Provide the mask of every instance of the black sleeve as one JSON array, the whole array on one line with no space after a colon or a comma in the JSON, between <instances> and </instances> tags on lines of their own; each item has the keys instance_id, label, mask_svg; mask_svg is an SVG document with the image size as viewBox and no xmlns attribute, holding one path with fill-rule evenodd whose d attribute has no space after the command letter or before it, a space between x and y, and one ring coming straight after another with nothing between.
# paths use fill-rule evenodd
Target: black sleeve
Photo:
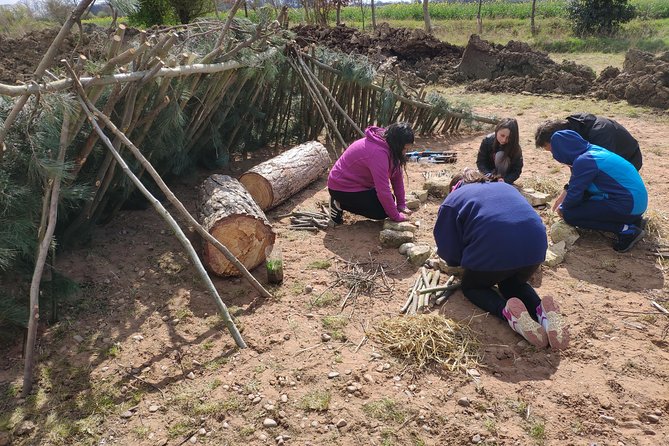
<instances>
[{"instance_id":1,"label":"black sleeve","mask_svg":"<svg viewBox=\"0 0 669 446\"><path fill-rule=\"evenodd\" d=\"M479 171L484 174L489 174L493 172L495 168L494 163L492 159L492 140L489 135L482 140L480 147L478 152L476 165ZM494 139L494 133L493 136Z\"/></svg>"},{"instance_id":2,"label":"black sleeve","mask_svg":"<svg viewBox=\"0 0 669 446\"><path fill-rule=\"evenodd\" d=\"M524 164L522 154L512 160L509 170L505 176L504 179L505 182L510 184L517 180L521 174Z\"/></svg>"}]
</instances>

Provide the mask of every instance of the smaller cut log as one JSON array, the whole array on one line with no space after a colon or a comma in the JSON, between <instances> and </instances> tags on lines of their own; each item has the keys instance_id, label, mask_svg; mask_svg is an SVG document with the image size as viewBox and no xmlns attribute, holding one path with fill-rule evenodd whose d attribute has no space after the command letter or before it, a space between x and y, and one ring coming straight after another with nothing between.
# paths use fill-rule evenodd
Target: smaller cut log
<instances>
[{"instance_id":1,"label":"smaller cut log","mask_svg":"<svg viewBox=\"0 0 669 446\"><path fill-rule=\"evenodd\" d=\"M326 172L331 162L326 148L320 143L316 141L311 141L295 147L254 167L242 175L239 180L250 193L255 201L263 211L275 207L317 179Z\"/></svg>"},{"instance_id":2,"label":"smaller cut log","mask_svg":"<svg viewBox=\"0 0 669 446\"><path fill-rule=\"evenodd\" d=\"M276 235L263 212L246 189L235 179L225 175L216 174L209 177L200 185L198 214L200 222L206 231L228 248L231 252L249 271L261 264L265 259L265 249L274 244ZM240 275L239 271L225 258L223 254L210 243L205 243L203 250L203 261L209 270L220 276L236 276Z\"/></svg>"}]
</instances>

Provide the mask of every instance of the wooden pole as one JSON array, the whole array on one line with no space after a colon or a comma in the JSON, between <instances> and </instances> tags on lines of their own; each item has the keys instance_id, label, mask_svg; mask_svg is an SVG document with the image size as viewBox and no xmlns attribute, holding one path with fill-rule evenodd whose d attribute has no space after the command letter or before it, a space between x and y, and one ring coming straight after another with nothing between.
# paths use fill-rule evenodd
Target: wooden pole
<instances>
[{"instance_id":1,"label":"wooden pole","mask_svg":"<svg viewBox=\"0 0 669 446\"><path fill-rule=\"evenodd\" d=\"M204 281L207 287L213 296L218 307L221 312L225 324L239 348L246 348L246 344L240 334L231 317L225 304L221 299L214 285L199 259L192 245L177 223L168 211L164 207L146 188L130 169L113 145L109 139L99 126L93 111L96 109L88 103L83 88L76 78L69 64L68 69L73 77L77 90L79 100L87 116L89 121L98 133L100 138L114 156L118 164L136 186L153 206L159 214L170 226L190 256L198 272ZM110 121L106 123L108 128L113 129L113 123ZM100 114L96 115L101 118Z\"/></svg>"}]
</instances>

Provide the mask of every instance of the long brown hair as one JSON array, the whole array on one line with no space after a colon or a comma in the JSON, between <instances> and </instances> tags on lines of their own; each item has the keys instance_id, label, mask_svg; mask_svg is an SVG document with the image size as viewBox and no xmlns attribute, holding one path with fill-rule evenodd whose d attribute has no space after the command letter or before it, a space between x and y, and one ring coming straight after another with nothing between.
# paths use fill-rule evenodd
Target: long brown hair
<instances>
[{"instance_id":1,"label":"long brown hair","mask_svg":"<svg viewBox=\"0 0 669 446\"><path fill-rule=\"evenodd\" d=\"M454 174L449 184L449 193L455 189L465 184L478 183L493 182L498 181L499 177L495 176L486 176L476 169L467 167L460 173Z\"/></svg>"},{"instance_id":2,"label":"long brown hair","mask_svg":"<svg viewBox=\"0 0 669 446\"><path fill-rule=\"evenodd\" d=\"M513 159L521 155L521 148L519 142L519 130L517 120L514 118L504 118L499 122L495 128L495 135L493 143L493 153L497 153L501 149L509 159ZM509 139L505 145L501 145L497 139L497 132L502 129L508 129L510 132Z\"/></svg>"}]
</instances>

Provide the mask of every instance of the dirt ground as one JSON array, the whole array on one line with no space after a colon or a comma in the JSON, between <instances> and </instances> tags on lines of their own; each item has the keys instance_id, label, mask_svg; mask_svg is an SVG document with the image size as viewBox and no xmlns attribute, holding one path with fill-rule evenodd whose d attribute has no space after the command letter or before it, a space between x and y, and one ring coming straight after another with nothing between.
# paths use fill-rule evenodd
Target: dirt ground
<instances>
[{"instance_id":1,"label":"dirt ground","mask_svg":"<svg viewBox=\"0 0 669 446\"><path fill-rule=\"evenodd\" d=\"M476 333L483 356L472 375L433 370L417 373L366 336L380 320L396 316L418 274L396 250L379 247L380 223L345 215L345 225L314 234L288 230L288 221L275 218L296 209L313 209L328 197L324 177L267 215L277 231L285 263L285 283L271 288L274 298L264 299L242 279L213 279L239 325L249 348L238 350L216 314L216 307L171 232L153 210L125 211L109 224L96 229L91 244L59 256L57 269L83 286L78 298L61 309L61 321L41 332L37 346L40 353L36 393L25 401L18 397L23 372L19 345L4 349L0 380L6 398L0 431L0 444L31 445L178 445L182 444L409 445L495 444L500 445L669 445L669 319L655 311L649 301L668 301L666 265L650 254L657 237L649 236L627 254L613 252L609 235L584 231L564 262L555 268L543 267L539 295L553 295L561 305L572 331L572 346L562 353L532 348L505 324L480 312L458 292L434 312L469 324ZM635 117L614 116L639 138L644 155L642 174L649 188L651 225L669 229L669 196L665 176L669 164L666 119L642 110ZM532 144L532 131L546 115L563 116L559 101L518 116L526 166L519 182L532 187L564 184L569 172ZM381 262L393 291L356 297L341 313L340 304L349 289L331 286L346 262ZM482 132L418 140L417 147L458 152L456 169L473 165ZM418 240L433 245L432 228L441 199L432 197L411 218L421 222ZM424 172L439 173L445 165L409 164L407 190L423 189ZM207 172L173 186L189 209L195 209L196 187ZM475 109L477 113L513 116L513 109ZM237 176L257 160L251 160L226 173ZM266 284L264 267L252 273ZM547 223L550 219L546 210L540 213Z\"/></svg>"}]
</instances>

